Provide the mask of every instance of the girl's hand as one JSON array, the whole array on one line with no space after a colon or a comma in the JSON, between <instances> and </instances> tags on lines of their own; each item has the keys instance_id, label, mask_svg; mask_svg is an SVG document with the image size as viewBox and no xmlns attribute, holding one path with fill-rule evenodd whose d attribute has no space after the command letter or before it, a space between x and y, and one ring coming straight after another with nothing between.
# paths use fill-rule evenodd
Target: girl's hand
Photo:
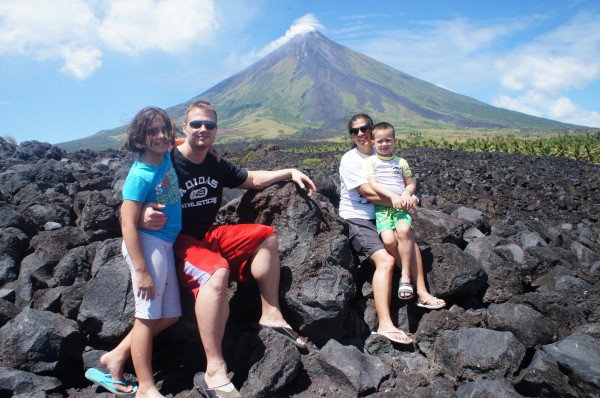
<instances>
[{"instance_id":1,"label":"girl's hand","mask_svg":"<svg viewBox=\"0 0 600 398\"><path fill-rule=\"evenodd\" d=\"M137 293L138 297L144 300L151 300L154 298L155 294L154 286L152 278L150 274L147 270L136 271L136 278L138 291Z\"/></svg>"}]
</instances>

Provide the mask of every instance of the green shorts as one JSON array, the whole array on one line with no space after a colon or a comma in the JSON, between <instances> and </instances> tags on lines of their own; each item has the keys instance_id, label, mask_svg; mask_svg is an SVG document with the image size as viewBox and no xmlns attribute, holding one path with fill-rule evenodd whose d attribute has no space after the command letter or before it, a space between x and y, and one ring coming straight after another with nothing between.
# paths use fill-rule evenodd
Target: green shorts
<instances>
[{"instance_id":1,"label":"green shorts","mask_svg":"<svg viewBox=\"0 0 600 398\"><path fill-rule=\"evenodd\" d=\"M395 230L396 226L401 223L407 224L412 227L412 222L413 220L411 215L405 211L401 209L394 209L390 207L378 205L375 205L375 211L377 231L380 235L382 231L389 230Z\"/></svg>"}]
</instances>

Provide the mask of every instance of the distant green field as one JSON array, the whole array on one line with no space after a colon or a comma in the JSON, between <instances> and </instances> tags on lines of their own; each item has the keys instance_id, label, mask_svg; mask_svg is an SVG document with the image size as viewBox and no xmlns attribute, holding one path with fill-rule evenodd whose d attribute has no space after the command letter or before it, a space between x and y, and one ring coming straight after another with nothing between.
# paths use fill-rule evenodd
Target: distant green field
<instances>
[{"instance_id":1,"label":"distant green field","mask_svg":"<svg viewBox=\"0 0 600 398\"><path fill-rule=\"evenodd\" d=\"M527 133L519 132L518 135L502 133L493 131L477 132L471 131L457 131L452 134L445 131L436 133L408 132L397 132L398 144L398 149L415 147L438 148L467 151L496 152L565 157L592 163L600 164L600 131L591 133ZM289 149L290 152L301 153L335 152L347 150L349 146L349 137L341 136L320 145L312 145L308 143L306 147Z\"/></svg>"}]
</instances>

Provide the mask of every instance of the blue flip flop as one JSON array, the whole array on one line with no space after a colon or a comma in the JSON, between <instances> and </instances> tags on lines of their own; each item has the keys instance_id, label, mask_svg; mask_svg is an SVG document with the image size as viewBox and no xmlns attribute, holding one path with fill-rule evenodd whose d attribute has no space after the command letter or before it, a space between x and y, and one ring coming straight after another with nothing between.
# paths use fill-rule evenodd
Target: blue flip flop
<instances>
[{"instance_id":1,"label":"blue flip flop","mask_svg":"<svg viewBox=\"0 0 600 398\"><path fill-rule=\"evenodd\" d=\"M135 384L124 381L116 381L111 378L110 374L101 372L100 370L93 368L89 368L85 373L85 377L89 380L98 385L106 389L112 393L118 395L132 395L136 393L138 386ZM113 386L118 385L126 386L130 385L133 387L131 392L125 392L119 391Z\"/></svg>"}]
</instances>

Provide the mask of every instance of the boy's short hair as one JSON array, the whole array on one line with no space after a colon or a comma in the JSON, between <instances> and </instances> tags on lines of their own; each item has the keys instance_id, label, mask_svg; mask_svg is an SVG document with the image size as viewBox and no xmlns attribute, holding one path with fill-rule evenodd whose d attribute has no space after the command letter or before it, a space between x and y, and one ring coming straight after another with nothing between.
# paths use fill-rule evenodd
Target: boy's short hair
<instances>
[{"instance_id":1,"label":"boy's short hair","mask_svg":"<svg viewBox=\"0 0 600 398\"><path fill-rule=\"evenodd\" d=\"M372 134L374 138L377 131L380 131L390 130L392 131L392 135L395 139L395 131L394 127L390 123L384 122L380 122L376 124L375 124L372 129Z\"/></svg>"}]
</instances>

